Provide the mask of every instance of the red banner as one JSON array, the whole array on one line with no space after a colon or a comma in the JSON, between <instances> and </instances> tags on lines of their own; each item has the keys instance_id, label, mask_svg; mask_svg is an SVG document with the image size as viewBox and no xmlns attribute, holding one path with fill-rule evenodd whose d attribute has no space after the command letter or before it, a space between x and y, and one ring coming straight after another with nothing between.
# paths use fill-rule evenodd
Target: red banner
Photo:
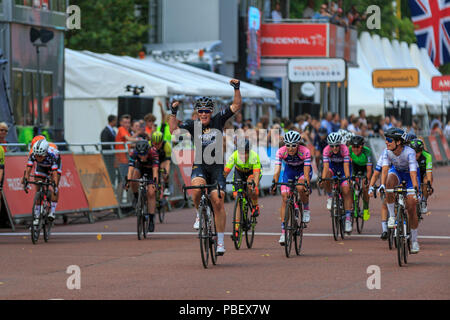
<instances>
[{"instance_id":1,"label":"red banner","mask_svg":"<svg viewBox=\"0 0 450 320\"><path fill-rule=\"evenodd\" d=\"M437 91L450 91L450 75L445 75L443 76L436 76L432 78L432 90Z\"/></svg>"},{"instance_id":2,"label":"red banner","mask_svg":"<svg viewBox=\"0 0 450 320\"><path fill-rule=\"evenodd\" d=\"M439 137L446 154L447 159L450 160L450 149L448 145L448 143L444 135L440 135Z\"/></svg>"},{"instance_id":3,"label":"red banner","mask_svg":"<svg viewBox=\"0 0 450 320\"><path fill-rule=\"evenodd\" d=\"M328 55L327 49L328 29L328 24L281 24L276 23L272 24L262 24L261 49L261 56L280 57L327 57Z\"/></svg>"},{"instance_id":4,"label":"red banner","mask_svg":"<svg viewBox=\"0 0 450 320\"><path fill-rule=\"evenodd\" d=\"M27 160L27 156L7 156L5 158L5 179L3 188L6 201L12 217L19 215L31 215L35 190L34 186L27 194L23 191L23 187L21 183L25 169ZM62 165L62 174L59 189L59 199L56 212L67 211L74 211L85 210L89 207L74 163L73 156L71 155L61 155ZM33 168L32 174L35 172Z\"/></svg>"},{"instance_id":5,"label":"red banner","mask_svg":"<svg viewBox=\"0 0 450 320\"><path fill-rule=\"evenodd\" d=\"M436 159L436 161L440 162L443 161L442 155L441 155L439 147L438 142L435 136L431 135L427 137L430 143L433 154Z\"/></svg>"}]
</instances>

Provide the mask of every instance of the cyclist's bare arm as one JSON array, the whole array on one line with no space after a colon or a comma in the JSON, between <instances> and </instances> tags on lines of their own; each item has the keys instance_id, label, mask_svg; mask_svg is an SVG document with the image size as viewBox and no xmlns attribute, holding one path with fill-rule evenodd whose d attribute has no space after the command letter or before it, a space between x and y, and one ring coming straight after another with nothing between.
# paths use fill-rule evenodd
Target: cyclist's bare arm
<instances>
[{"instance_id":1,"label":"cyclist's bare arm","mask_svg":"<svg viewBox=\"0 0 450 320\"><path fill-rule=\"evenodd\" d=\"M156 183L157 184L159 183L158 178L158 174L159 166L153 166L152 169L153 176Z\"/></svg>"},{"instance_id":2,"label":"cyclist's bare arm","mask_svg":"<svg viewBox=\"0 0 450 320\"><path fill-rule=\"evenodd\" d=\"M372 167L374 166L370 165L368 165L366 166L367 170L367 177L368 181L371 179L372 175Z\"/></svg>"},{"instance_id":3,"label":"cyclist's bare arm","mask_svg":"<svg viewBox=\"0 0 450 320\"><path fill-rule=\"evenodd\" d=\"M323 162L322 178L323 179L325 179L326 178L329 171L329 163L327 162Z\"/></svg>"},{"instance_id":4,"label":"cyclist's bare arm","mask_svg":"<svg viewBox=\"0 0 450 320\"><path fill-rule=\"evenodd\" d=\"M235 113L239 111L241 109L242 101L240 90L239 88L235 88L234 91L234 97L232 105L230 107L232 112ZM233 79L229 81L232 86L238 86L240 85L240 81L236 79Z\"/></svg>"},{"instance_id":5,"label":"cyclist's bare arm","mask_svg":"<svg viewBox=\"0 0 450 320\"><path fill-rule=\"evenodd\" d=\"M417 171L410 171L410 176L412 181L413 187L417 190L419 190L419 188L417 176Z\"/></svg>"},{"instance_id":6,"label":"cyclist's bare arm","mask_svg":"<svg viewBox=\"0 0 450 320\"><path fill-rule=\"evenodd\" d=\"M253 170L254 179L255 187L258 187L259 186L259 182L260 172L259 170Z\"/></svg>"},{"instance_id":7,"label":"cyclist's bare arm","mask_svg":"<svg viewBox=\"0 0 450 320\"><path fill-rule=\"evenodd\" d=\"M171 134L177 129L178 129L178 121L175 114L171 113L168 120L169 125L169 129ZM175 108L177 109L179 107L179 103L178 101L174 101L172 104L172 109Z\"/></svg>"},{"instance_id":8,"label":"cyclist's bare arm","mask_svg":"<svg viewBox=\"0 0 450 320\"><path fill-rule=\"evenodd\" d=\"M32 169L32 167L27 166L25 172L24 176L25 180L29 180L31 171Z\"/></svg>"},{"instance_id":9,"label":"cyclist's bare arm","mask_svg":"<svg viewBox=\"0 0 450 320\"><path fill-rule=\"evenodd\" d=\"M345 177L348 177L346 178L350 177L350 164L348 161L346 164L345 162L343 166L344 168Z\"/></svg>"},{"instance_id":10,"label":"cyclist's bare arm","mask_svg":"<svg viewBox=\"0 0 450 320\"><path fill-rule=\"evenodd\" d=\"M384 166L382 167L381 178L381 185L386 185L386 182L388 174L389 166Z\"/></svg>"},{"instance_id":11,"label":"cyclist's bare arm","mask_svg":"<svg viewBox=\"0 0 450 320\"><path fill-rule=\"evenodd\" d=\"M304 174L305 180L308 185L310 185L310 180L309 176L311 168L310 166L304 166Z\"/></svg>"},{"instance_id":12,"label":"cyclist's bare arm","mask_svg":"<svg viewBox=\"0 0 450 320\"><path fill-rule=\"evenodd\" d=\"M276 182L278 182L281 170L281 165L276 165L275 168L274 177L273 175L273 180Z\"/></svg>"}]
</instances>

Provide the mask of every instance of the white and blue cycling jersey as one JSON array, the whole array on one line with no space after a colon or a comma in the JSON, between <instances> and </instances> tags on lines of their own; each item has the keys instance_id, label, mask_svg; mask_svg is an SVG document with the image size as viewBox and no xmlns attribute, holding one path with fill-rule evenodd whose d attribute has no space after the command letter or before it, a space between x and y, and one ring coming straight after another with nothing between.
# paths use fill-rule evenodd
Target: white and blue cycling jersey
<instances>
[{"instance_id":1,"label":"white and blue cycling jersey","mask_svg":"<svg viewBox=\"0 0 450 320\"><path fill-rule=\"evenodd\" d=\"M382 155L382 167L388 166L390 167L389 172L396 175L400 184L404 180L405 181L409 190L413 188L410 172L418 172L418 165L416 159L416 153L413 149L408 146L405 146L399 156L397 156L391 151L386 149ZM419 172L418 175L418 182L420 185L419 176Z\"/></svg>"}]
</instances>

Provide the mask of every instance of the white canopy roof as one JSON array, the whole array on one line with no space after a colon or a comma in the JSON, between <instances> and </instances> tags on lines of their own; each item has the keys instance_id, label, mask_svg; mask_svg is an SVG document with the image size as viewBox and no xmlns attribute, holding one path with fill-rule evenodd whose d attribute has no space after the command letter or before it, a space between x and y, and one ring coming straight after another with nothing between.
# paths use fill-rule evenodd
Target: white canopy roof
<instances>
[{"instance_id":1,"label":"white canopy roof","mask_svg":"<svg viewBox=\"0 0 450 320\"><path fill-rule=\"evenodd\" d=\"M86 55L92 56L130 70L137 71L163 80L169 82L168 87L168 94L177 95L181 94L195 96L200 96L233 97L234 92L229 83L230 78L197 68L180 63L162 62L146 59L143 60L125 56L116 56L109 54L100 54L84 51ZM243 98L276 99L276 92L241 81L241 94Z\"/></svg>"},{"instance_id":2,"label":"white canopy roof","mask_svg":"<svg viewBox=\"0 0 450 320\"><path fill-rule=\"evenodd\" d=\"M161 82L157 77L152 77L142 72L130 70L126 68L87 55L81 52L68 49L65 49L65 99L95 99L116 98L121 95L125 95L125 86L136 83L145 86L147 89L146 94L154 96L166 96L168 92L166 83Z\"/></svg>"}]
</instances>

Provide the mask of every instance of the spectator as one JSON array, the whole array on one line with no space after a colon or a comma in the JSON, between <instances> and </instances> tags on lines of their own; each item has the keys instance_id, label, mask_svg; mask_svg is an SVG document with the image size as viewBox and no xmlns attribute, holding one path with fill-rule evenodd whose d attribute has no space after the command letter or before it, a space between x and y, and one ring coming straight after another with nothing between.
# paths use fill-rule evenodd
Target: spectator
<instances>
[{"instance_id":1,"label":"spectator","mask_svg":"<svg viewBox=\"0 0 450 320\"><path fill-rule=\"evenodd\" d=\"M356 134L359 134L360 130L361 131L359 127L359 122L358 118L354 117L351 124L348 126L347 130Z\"/></svg>"},{"instance_id":2,"label":"spectator","mask_svg":"<svg viewBox=\"0 0 450 320\"><path fill-rule=\"evenodd\" d=\"M146 124L145 130L150 140L151 135L156 128L155 124L156 118L152 113L149 113L145 115L144 120Z\"/></svg>"},{"instance_id":3,"label":"spectator","mask_svg":"<svg viewBox=\"0 0 450 320\"><path fill-rule=\"evenodd\" d=\"M340 129L347 130L349 124L347 119L343 118L342 120L341 118Z\"/></svg>"},{"instance_id":4,"label":"spectator","mask_svg":"<svg viewBox=\"0 0 450 320\"><path fill-rule=\"evenodd\" d=\"M159 102L158 100L158 105L160 106L161 120L161 125L157 126L156 130L161 132L163 135L163 139L171 144L172 142L172 135L171 135L169 126L168 121L168 117L169 117L165 111L163 105L160 100ZM147 139L151 141L151 136Z\"/></svg>"},{"instance_id":5,"label":"spectator","mask_svg":"<svg viewBox=\"0 0 450 320\"><path fill-rule=\"evenodd\" d=\"M100 135L100 138L101 142L115 142L116 132L113 128L117 125L117 116L113 115L109 115L107 119L108 123L102 131ZM102 150L109 150L113 149L113 145L102 145Z\"/></svg>"},{"instance_id":6,"label":"spectator","mask_svg":"<svg viewBox=\"0 0 450 320\"><path fill-rule=\"evenodd\" d=\"M7 143L6 138L7 135L9 130L7 123L3 122L0 122L0 144L5 144ZM7 150L6 146L3 146L4 152L7 152Z\"/></svg>"},{"instance_id":7,"label":"spectator","mask_svg":"<svg viewBox=\"0 0 450 320\"><path fill-rule=\"evenodd\" d=\"M142 120L134 120L132 123L131 129L131 133L132 137L138 140L150 140L151 136L150 138L145 131L146 126L144 121Z\"/></svg>"},{"instance_id":8,"label":"spectator","mask_svg":"<svg viewBox=\"0 0 450 320\"><path fill-rule=\"evenodd\" d=\"M439 129L442 129L442 125L440 120L437 118L436 118L432 120L430 124L430 128L432 128L436 125L434 124L438 124Z\"/></svg>"},{"instance_id":9,"label":"spectator","mask_svg":"<svg viewBox=\"0 0 450 320\"><path fill-rule=\"evenodd\" d=\"M387 131L388 129L392 127L392 124L390 120L390 117L386 116L384 120L384 125L383 123L382 129L383 131Z\"/></svg>"},{"instance_id":10,"label":"spectator","mask_svg":"<svg viewBox=\"0 0 450 320\"><path fill-rule=\"evenodd\" d=\"M432 125L430 134L433 135L442 135L443 133L441 128L440 127L440 122L434 122L433 127Z\"/></svg>"},{"instance_id":11,"label":"spectator","mask_svg":"<svg viewBox=\"0 0 450 320\"><path fill-rule=\"evenodd\" d=\"M334 113L333 115L333 119L331 125L332 123L332 128L333 132L337 132L340 128L340 117L338 113Z\"/></svg>"},{"instance_id":12,"label":"spectator","mask_svg":"<svg viewBox=\"0 0 450 320\"><path fill-rule=\"evenodd\" d=\"M359 112L359 122L364 125L366 126L368 125L366 117L365 111L364 109L360 109Z\"/></svg>"},{"instance_id":13,"label":"spectator","mask_svg":"<svg viewBox=\"0 0 450 320\"><path fill-rule=\"evenodd\" d=\"M327 129L329 135L332 131L333 132L332 124L331 123L333 116L331 112L328 112L326 115L325 119L322 120L320 126L321 126Z\"/></svg>"},{"instance_id":14,"label":"spectator","mask_svg":"<svg viewBox=\"0 0 450 320\"><path fill-rule=\"evenodd\" d=\"M314 16L315 12L314 7L314 0L308 0L308 4L306 8L304 9L303 14L303 18L306 19L310 19Z\"/></svg>"},{"instance_id":15,"label":"spectator","mask_svg":"<svg viewBox=\"0 0 450 320\"><path fill-rule=\"evenodd\" d=\"M193 111L192 115L191 116L191 120L195 121L199 119L199 116L197 111Z\"/></svg>"},{"instance_id":16,"label":"spectator","mask_svg":"<svg viewBox=\"0 0 450 320\"><path fill-rule=\"evenodd\" d=\"M279 2L278 1L275 5L275 7L271 14L272 15L272 19L274 23L277 23L281 22L283 18L281 12L281 7Z\"/></svg>"},{"instance_id":17,"label":"spectator","mask_svg":"<svg viewBox=\"0 0 450 320\"><path fill-rule=\"evenodd\" d=\"M327 10L327 6L326 4L322 4L320 10L314 14L313 19L318 20L318 19L323 20L329 21L330 19L330 15Z\"/></svg>"},{"instance_id":18,"label":"spectator","mask_svg":"<svg viewBox=\"0 0 450 320\"><path fill-rule=\"evenodd\" d=\"M302 127L305 121L305 117L302 115L298 115L295 119L296 123L294 124L295 126L296 127L302 130L303 132L303 128Z\"/></svg>"},{"instance_id":19,"label":"spectator","mask_svg":"<svg viewBox=\"0 0 450 320\"><path fill-rule=\"evenodd\" d=\"M129 142L134 142L138 140L131 136L130 132L131 122L131 117L128 113L120 117L120 126L116 135L115 141L124 143ZM116 154L117 155L116 160L121 164L128 164L126 153L121 152ZM123 144L114 145L116 150L125 150L125 146ZM127 172L121 172L122 177L126 176ZM123 169L120 170L127 170L127 168Z\"/></svg>"},{"instance_id":20,"label":"spectator","mask_svg":"<svg viewBox=\"0 0 450 320\"><path fill-rule=\"evenodd\" d=\"M446 125L444 129L444 134L447 140L450 140L450 120L449 120Z\"/></svg>"},{"instance_id":21,"label":"spectator","mask_svg":"<svg viewBox=\"0 0 450 320\"><path fill-rule=\"evenodd\" d=\"M269 117L267 116L261 116L260 119L260 121L262 125L263 129L268 129L269 127Z\"/></svg>"}]
</instances>

